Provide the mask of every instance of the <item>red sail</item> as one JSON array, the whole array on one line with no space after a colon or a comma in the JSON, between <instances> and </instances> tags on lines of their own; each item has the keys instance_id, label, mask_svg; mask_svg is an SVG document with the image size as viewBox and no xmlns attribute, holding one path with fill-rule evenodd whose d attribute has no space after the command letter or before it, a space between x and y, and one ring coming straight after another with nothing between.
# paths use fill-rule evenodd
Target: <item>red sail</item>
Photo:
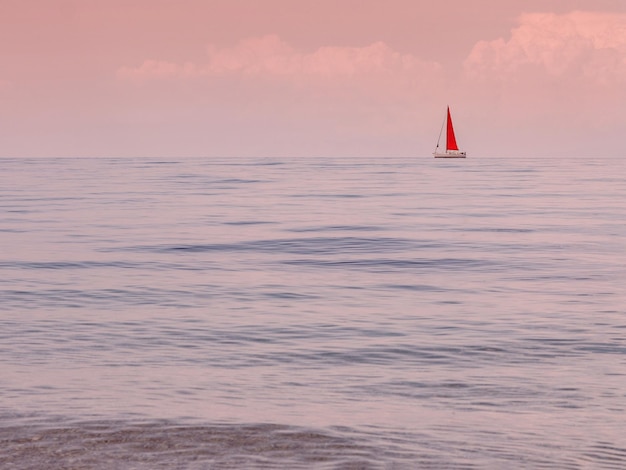
<instances>
[{"instance_id":1,"label":"red sail","mask_svg":"<svg viewBox=\"0 0 626 470\"><path fill-rule=\"evenodd\" d=\"M451 118L449 107L448 106L447 115L447 135L446 150L459 150L455 137L454 131Z\"/></svg>"}]
</instances>

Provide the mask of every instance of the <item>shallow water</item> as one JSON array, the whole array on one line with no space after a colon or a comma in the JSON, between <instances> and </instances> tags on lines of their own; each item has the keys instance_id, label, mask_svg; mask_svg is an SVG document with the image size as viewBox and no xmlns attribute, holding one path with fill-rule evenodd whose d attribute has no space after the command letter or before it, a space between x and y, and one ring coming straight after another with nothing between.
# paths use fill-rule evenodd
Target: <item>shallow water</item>
<instances>
[{"instance_id":1,"label":"shallow water","mask_svg":"<svg viewBox=\"0 0 626 470\"><path fill-rule=\"evenodd\" d=\"M382 159L1 159L0 181L0 413L3 468L615 468L626 468L626 441L623 422L626 393L626 163L610 159L472 158L462 161L398 158Z\"/></svg>"}]
</instances>

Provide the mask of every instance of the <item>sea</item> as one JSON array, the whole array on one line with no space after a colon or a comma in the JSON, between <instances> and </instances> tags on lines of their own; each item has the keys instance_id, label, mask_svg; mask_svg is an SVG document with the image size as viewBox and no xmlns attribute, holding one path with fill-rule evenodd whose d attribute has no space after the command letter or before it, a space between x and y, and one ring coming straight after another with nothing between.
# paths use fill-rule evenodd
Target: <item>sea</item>
<instances>
[{"instance_id":1,"label":"sea","mask_svg":"<svg viewBox=\"0 0 626 470\"><path fill-rule=\"evenodd\" d=\"M626 468L626 160L606 157L470 157L466 159L435 159L431 157L347 158L0 158L0 468L5 469L618 469Z\"/></svg>"}]
</instances>

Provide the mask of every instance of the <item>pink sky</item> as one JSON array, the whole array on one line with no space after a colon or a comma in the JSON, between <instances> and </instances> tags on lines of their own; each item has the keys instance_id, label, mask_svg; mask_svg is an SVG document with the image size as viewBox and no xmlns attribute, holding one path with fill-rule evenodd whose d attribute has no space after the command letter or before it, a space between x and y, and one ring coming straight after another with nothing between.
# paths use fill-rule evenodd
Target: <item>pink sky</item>
<instances>
[{"instance_id":1,"label":"pink sky","mask_svg":"<svg viewBox=\"0 0 626 470\"><path fill-rule=\"evenodd\" d=\"M460 146L473 156L553 156L579 155L624 156L623 134L626 127L626 2L622 0L440 0L436 2L401 0L0 0L0 156L377 156L431 156L447 104L451 105Z\"/></svg>"}]
</instances>

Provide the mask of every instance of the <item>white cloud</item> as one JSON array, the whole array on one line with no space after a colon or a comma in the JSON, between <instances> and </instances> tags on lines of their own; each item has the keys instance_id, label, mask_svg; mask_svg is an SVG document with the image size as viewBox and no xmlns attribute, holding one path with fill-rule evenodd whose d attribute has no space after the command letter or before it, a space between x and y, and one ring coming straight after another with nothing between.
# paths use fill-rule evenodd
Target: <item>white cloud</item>
<instances>
[{"instance_id":1,"label":"white cloud","mask_svg":"<svg viewBox=\"0 0 626 470\"><path fill-rule=\"evenodd\" d=\"M409 54L403 54L394 50L381 41L362 47L322 47L310 53L299 52L276 35L265 36L243 40L233 47L221 48L211 44L207 49L207 62L202 64L186 63L182 64L157 60L147 60L137 67L123 67L117 71L118 78L135 81L180 78L217 77L233 75L301 83L313 80L329 80L385 78L407 82L418 80L427 80L441 72L441 66L435 62L423 61Z\"/></svg>"},{"instance_id":2,"label":"white cloud","mask_svg":"<svg viewBox=\"0 0 626 470\"><path fill-rule=\"evenodd\" d=\"M311 53L302 53L296 51L276 35L269 35L259 38L254 38L243 41L233 48L219 49L213 46L209 47L209 62L205 69L206 74L219 74L231 72L238 72L248 75L260 75L280 77L313 76L328 78L349 77L366 73L417 72L423 70L435 71L440 67L436 64L420 61L408 54L402 54L393 50L383 42L377 42L364 47L322 47Z\"/></svg>"},{"instance_id":3,"label":"white cloud","mask_svg":"<svg viewBox=\"0 0 626 470\"><path fill-rule=\"evenodd\" d=\"M537 13L521 15L518 28L513 29L509 41L502 38L491 41L481 41L475 45L465 63L465 69L469 76L475 78L490 78L512 80L524 78L524 72L534 72L557 78L581 79L597 84L623 83L626 79L626 14L615 14L576 11L567 14Z\"/></svg>"}]
</instances>

